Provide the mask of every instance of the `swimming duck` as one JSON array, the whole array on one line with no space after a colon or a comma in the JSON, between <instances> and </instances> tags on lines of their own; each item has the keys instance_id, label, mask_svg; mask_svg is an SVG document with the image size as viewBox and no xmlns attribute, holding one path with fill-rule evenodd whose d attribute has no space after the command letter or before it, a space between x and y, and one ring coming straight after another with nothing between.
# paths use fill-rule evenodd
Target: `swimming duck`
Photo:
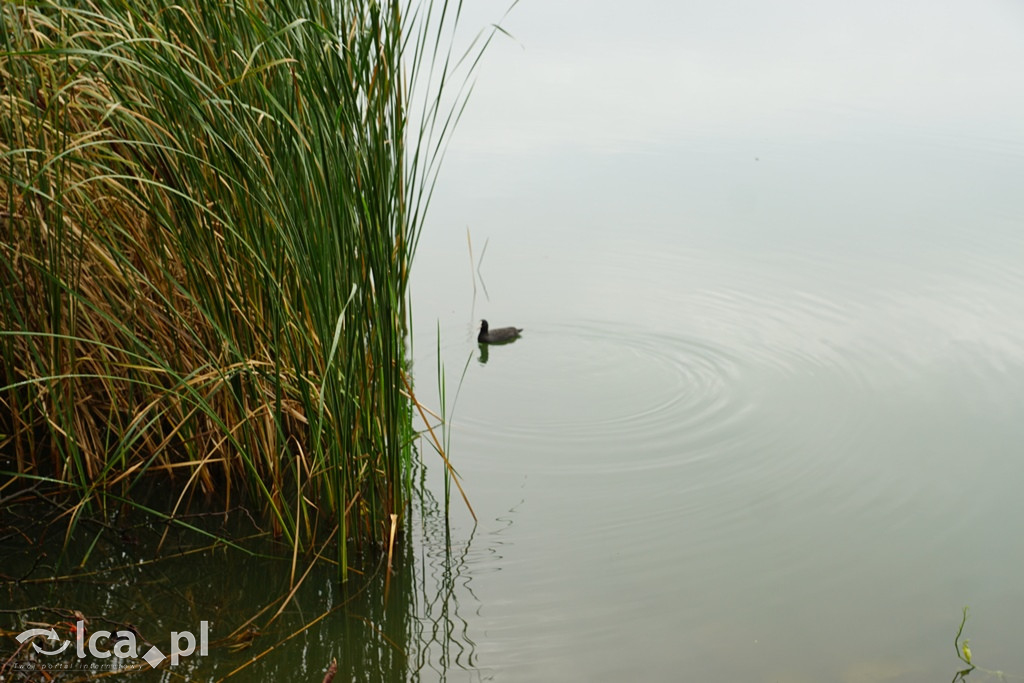
<instances>
[{"instance_id":1,"label":"swimming duck","mask_svg":"<svg viewBox=\"0 0 1024 683\"><path fill-rule=\"evenodd\" d=\"M518 338L523 330L522 328L508 327L498 328L491 330L486 320L481 320L481 327L477 339L479 343L488 344L492 344L509 342Z\"/></svg>"}]
</instances>

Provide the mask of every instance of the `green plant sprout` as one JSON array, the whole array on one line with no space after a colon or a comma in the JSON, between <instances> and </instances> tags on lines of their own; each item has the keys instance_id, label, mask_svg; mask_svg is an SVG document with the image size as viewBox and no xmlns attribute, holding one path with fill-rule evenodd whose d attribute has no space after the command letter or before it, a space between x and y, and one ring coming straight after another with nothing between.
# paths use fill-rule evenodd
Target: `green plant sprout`
<instances>
[{"instance_id":1,"label":"green plant sprout","mask_svg":"<svg viewBox=\"0 0 1024 683\"><path fill-rule=\"evenodd\" d=\"M965 638L961 644L960 640L965 626L968 613L968 606L963 607L963 614L961 622L954 640L954 646L958 659L967 664L967 668L959 671L955 675L952 682L965 681L967 676L972 672L976 670L981 671L992 676L1001 681L1012 680L1004 672L996 670L991 670L978 667L973 663L973 657L971 649L969 645L969 638Z\"/></svg>"}]
</instances>

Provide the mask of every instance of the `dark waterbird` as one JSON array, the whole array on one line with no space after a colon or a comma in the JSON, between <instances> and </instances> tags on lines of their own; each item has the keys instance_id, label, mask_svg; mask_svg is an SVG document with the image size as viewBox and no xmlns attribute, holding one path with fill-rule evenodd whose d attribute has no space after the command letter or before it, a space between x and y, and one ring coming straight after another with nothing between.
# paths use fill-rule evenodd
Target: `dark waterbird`
<instances>
[{"instance_id":1,"label":"dark waterbird","mask_svg":"<svg viewBox=\"0 0 1024 683\"><path fill-rule=\"evenodd\" d=\"M481 320L481 327L477 339L479 343L492 344L509 342L517 339L523 330L522 328L508 327L498 328L491 330L486 320Z\"/></svg>"}]
</instances>

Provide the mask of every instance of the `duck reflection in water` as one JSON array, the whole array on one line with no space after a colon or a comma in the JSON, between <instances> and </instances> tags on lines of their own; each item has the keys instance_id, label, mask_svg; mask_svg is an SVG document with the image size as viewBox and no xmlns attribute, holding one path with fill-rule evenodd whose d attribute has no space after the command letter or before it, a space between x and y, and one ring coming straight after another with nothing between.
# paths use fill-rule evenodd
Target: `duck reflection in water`
<instances>
[{"instance_id":1,"label":"duck reflection in water","mask_svg":"<svg viewBox=\"0 0 1024 683\"><path fill-rule=\"evenodd\" d=\"M490 345L498 345L510 343L518 339L523 330L522 328L510 327L496 328L490 329L487 320L481 320L481 326L477 338L478 343L480 346L480 363L485 364L488 362Z\"/></svg>"}]
</instances>

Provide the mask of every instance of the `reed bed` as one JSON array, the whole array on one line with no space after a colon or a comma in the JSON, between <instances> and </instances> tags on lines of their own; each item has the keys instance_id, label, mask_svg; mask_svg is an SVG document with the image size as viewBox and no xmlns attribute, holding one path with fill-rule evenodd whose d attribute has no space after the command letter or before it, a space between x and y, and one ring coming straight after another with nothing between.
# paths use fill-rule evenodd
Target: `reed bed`
<instances>
[{"instance_id":1,"label":"reed bed","mask_svg":"<svg viewBox=\"0 0 1024 683\"><path fill-rule=\"evenodd\" d=\"M82 514L129 505L176 520L188 509L245 504L297 550L333 536L344 572L350 547L383 547L402 523L411 493L413 438L407 336L409 271L443 146L465 98L450 86L455 65L450 41L459 6L364 0L185 0L171 5L150 0L96 0L92 2L6 2L0 5L0 464L3 494L28 486L58 486L73 497L69 534ZM138 496L156 477L166 481L167 505L154 509ZM460 64L471 69L483 46L476 42ZM411 119L416 85L427 90Z\"/></svg>"}]
</instances>

